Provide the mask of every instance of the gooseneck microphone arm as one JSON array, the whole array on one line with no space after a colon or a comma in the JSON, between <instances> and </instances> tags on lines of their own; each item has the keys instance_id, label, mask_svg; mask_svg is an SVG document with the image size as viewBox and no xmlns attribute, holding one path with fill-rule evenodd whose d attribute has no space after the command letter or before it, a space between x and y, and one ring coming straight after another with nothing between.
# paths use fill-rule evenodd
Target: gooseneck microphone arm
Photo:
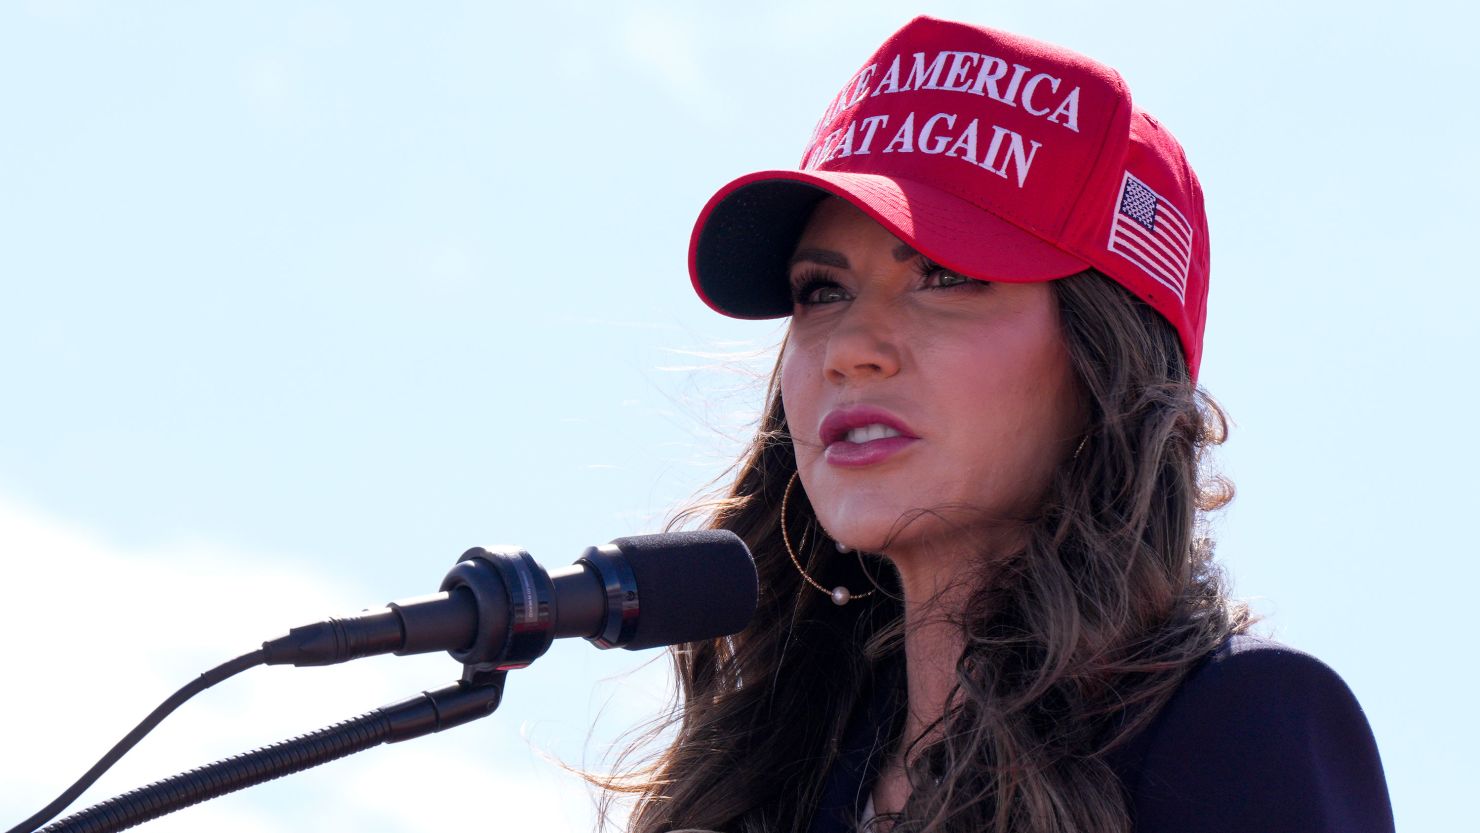
<instances>
[{"instance_id":1,"label":"gooseneck microphone arm","mask_svg":"<svg viewBox=\"0 0 1480 833\"><path fill-rule=\"evenodd\" d=\"M122 830L199 803L387 743L398 742L456 726L492 714L501 701L505 672L497 671L482 683L464 682L411 697L328 727L200 767L116 796L43 828L43 833L107 833Z\"/></svg>"},{"instance_id":2,"label":"gooseneck microphone arm","mask_svg":"<svg viewBox=\"0 0 1480 833\"><path fill-rule=\"evenodd\" d=\"M231 660L203 673L170 696L148 715L106 753L85 773L48 805L8 830L7 833L30 833L70 805L143 738L176 709L198 693L237 674L263 664L263 652L259 649Z\"/></svg>"},{"instance_id":3,"label":"gooseneck microphone arm","mask_svg":"<svg viewBox=\"0 0 1480 833\"><path fill-rule=\"evenodd\" d=\"M380 745L438 732L491 714L500 704L507 670L524 667L543 654L555 637L582 636L601 648L622 647L633 650L727 636L746 627L755 609L758 592L756 570L746 546L732 532L706 531L620 538L605 546L588 548L573 566L549 574L523 550L511 547L467 550L446 577L438 594L391 603L383 610L297 627L243 659L270 664L325 665L383 653L411 654L445 649L464 666L461 682L420 694L320 730L201 767L121 795L47 826L43 831L101 833L124 829L197 803ZM111 762L106 760L88 774L95 779ZM37 825L54 814L54 810L31 817Z\"/></svg>"}]
</instances>

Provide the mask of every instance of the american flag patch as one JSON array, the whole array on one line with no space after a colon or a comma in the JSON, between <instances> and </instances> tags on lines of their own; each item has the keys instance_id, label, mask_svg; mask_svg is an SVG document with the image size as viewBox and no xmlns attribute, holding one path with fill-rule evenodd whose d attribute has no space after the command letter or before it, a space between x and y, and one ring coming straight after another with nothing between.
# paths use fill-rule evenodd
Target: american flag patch
<instances>
[{"instance_id":1,"label":"american flag patch","mask_svg":"<svg viewBox=\"0 0 1480 833\"><path fill-rule=\"evenodd\" d=\"M1127 172L1124 176L1119 202L1112 224L1108 246L1109 250L1119 254L1174 292L1179 300L1183 300L1192 253L1193 229L1183 214L1143 182Z\"/></svg>"}]
</instances>

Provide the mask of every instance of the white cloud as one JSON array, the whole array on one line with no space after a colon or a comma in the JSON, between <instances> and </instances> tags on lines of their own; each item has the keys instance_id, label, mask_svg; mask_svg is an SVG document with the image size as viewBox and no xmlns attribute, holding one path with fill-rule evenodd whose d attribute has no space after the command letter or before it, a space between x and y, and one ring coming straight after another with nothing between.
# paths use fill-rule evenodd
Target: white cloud
<instances>
[{"instance_id":1,"label":"white cloud","mask_svg":"<svg viewBox=\"0 0 1480 833\"><path fill-rule=\"evenodd\" d=\"M327 825L331 829L364 829L364 820L380 819L398 830L463 829L476 819L478 827L497 830L588 830L592 828L589 794L575 776L559 772L546 763L527 754L522 767L507 767L494 774L475 754L445 755L409 748L398 751L397 768L381 767L363 770L345 783L346 790L358 797L358 808L344 820L356 823ZM432 798L414 804L401 798L409 793Z\"/></svg>"}]
</instances>

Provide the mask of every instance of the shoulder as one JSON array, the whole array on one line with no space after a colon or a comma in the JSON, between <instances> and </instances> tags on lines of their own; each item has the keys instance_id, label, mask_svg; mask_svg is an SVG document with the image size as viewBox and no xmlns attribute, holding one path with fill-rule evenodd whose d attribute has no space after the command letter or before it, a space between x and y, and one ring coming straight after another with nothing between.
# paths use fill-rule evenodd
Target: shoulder
<instances>
[{"instance_id":1,"label":"shoulder","mask_svg":"<svg viewBox=\"0 0 1480 833\"><path fill-rule=\"evenodd\" d=\"M1265 638L1243 635L1230 638L1191 672L1172 699L1118 762L1138 831L1221 831L1226 830L1301 831L1392 831L1393 823L1381 764L1371 730L1356 698L1338 674L1313 656Z\"/></svg>"},{"instance_id":2,"label":"shoulder","mask_svg":"<svg viewBox=\"0 0 1480 833\"><path fill-rule=\"evenodd\" d=\"M1365 730L1366 721L1354 696L1343 680L1329 666L1313 656L1269 639L1248 634L1230 637L1191 672L1167 707L1159 722L1176 724L1195 733L1205 731L1254 739L1280 728L1303 731L1333 728L1343 718L1357 717Z\"/></svg>"}]
</instances>

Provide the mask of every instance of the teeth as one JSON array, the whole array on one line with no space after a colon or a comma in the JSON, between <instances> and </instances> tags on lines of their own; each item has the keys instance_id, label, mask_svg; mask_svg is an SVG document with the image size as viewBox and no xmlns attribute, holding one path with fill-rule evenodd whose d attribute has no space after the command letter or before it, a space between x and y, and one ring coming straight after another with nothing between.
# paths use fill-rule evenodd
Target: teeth
<instances>
[{"instance_id":1,"label":"teeth","mask_svg":"<svg viewBox=\"0 0 1480 833\"><path fill-rule=\"evenodd\" d=\"M901 436L900 432L888 426L880 424L872 424L854 428L848 431L845 438L849 443L864 443L876 440Z\"/></svg>"}]
</instances>

